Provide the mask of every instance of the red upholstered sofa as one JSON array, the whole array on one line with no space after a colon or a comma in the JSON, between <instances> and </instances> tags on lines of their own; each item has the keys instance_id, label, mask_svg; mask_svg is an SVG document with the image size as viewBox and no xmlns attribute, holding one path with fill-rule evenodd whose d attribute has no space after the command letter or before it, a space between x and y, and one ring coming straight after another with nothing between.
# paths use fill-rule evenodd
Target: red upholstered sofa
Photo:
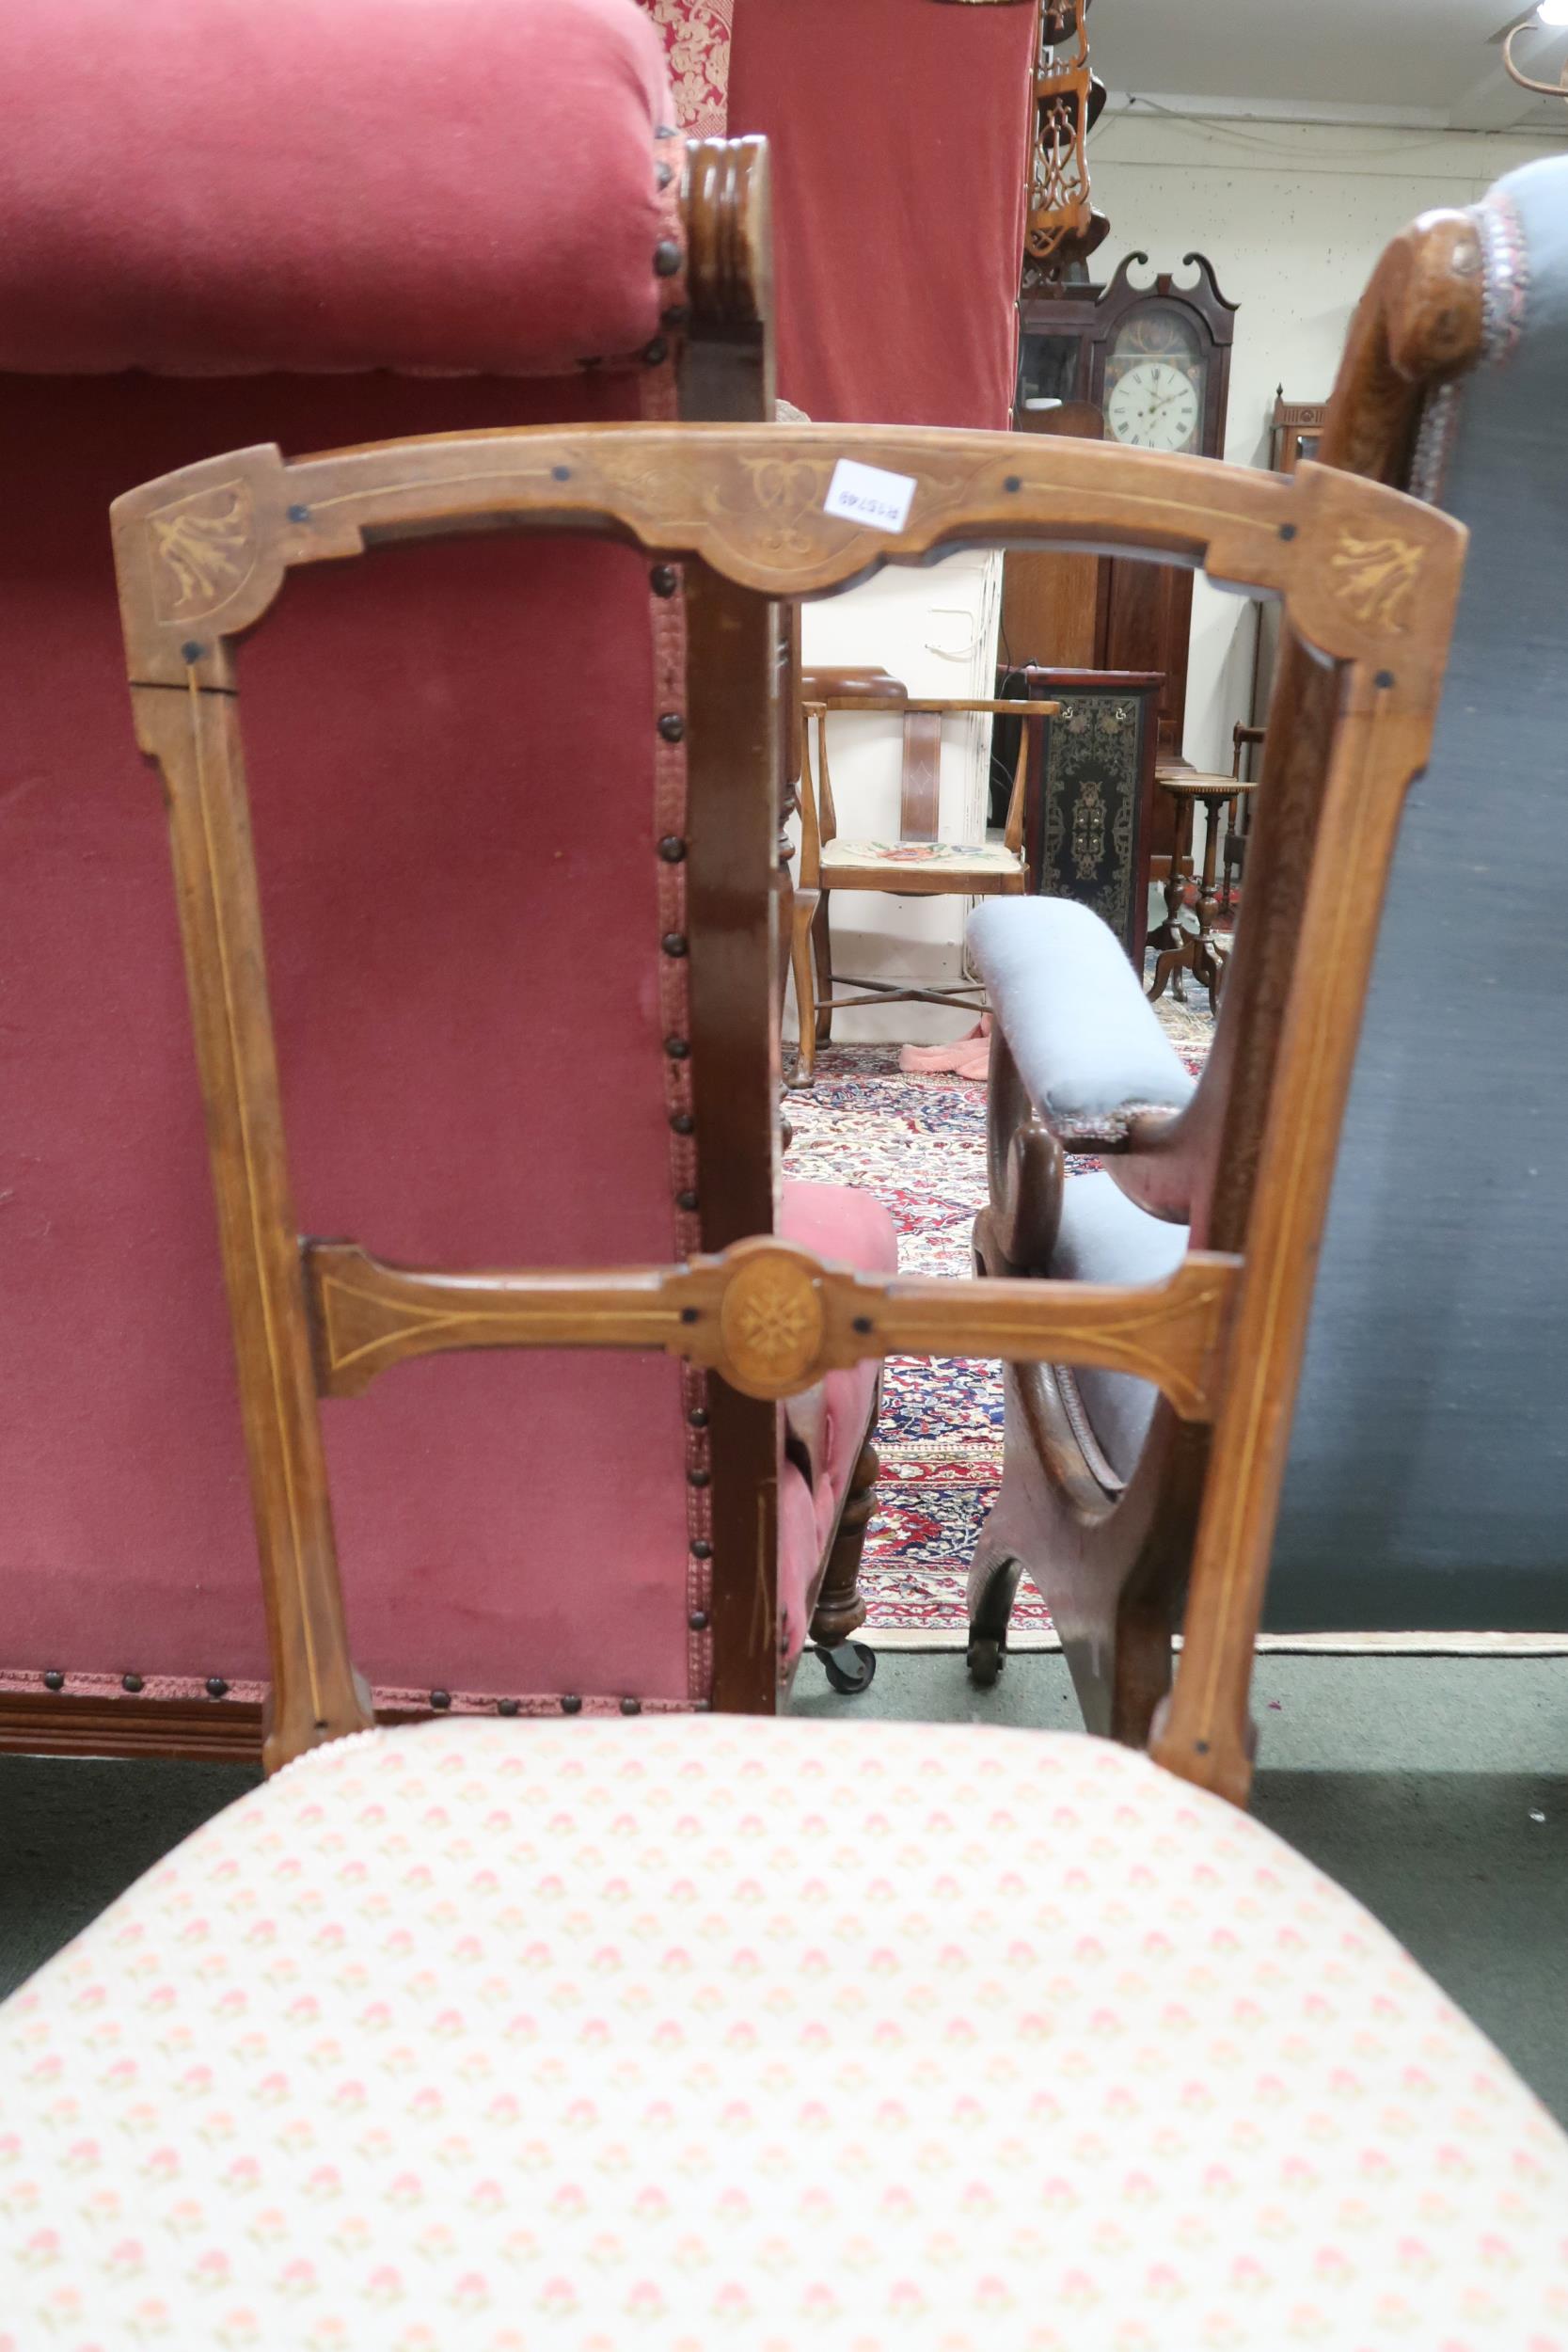
<instances>
[{"instance_id":1,"label":"red upholstered sofa","mask_svg":"<svg viewBox=\"0 0 1568 2352\"><path fill-rule=\"evenodd\" d=\"M0 918L4 965L0 1151L0 1746L232 1753L255 1746L264 1656L240 1428L163 828L129 732L105 510L119 489L212 452L274 439L290 452L482 424L763 411L771 394L757 273L762 169L756 149L695 149L686 198L656 34L631 0L17 0L0 18ZM772 1169L700 1153L679 1012L698 977L682 957L683 670L684 584L618 547L498 542L483 550L410 549L348 596L327 566L245 657L256 823L298 1207L306 1228L365 1232L389 1256L474 1263L651 1260L727 1239ZM800 1646L873 1409L870 1374L844 1375L785 1432L768 1406L730 1410L664 1361L578 1356L426 1365L326 1417L346 1583L380 1705L768 1705ZM782 1224L836 1256L891 1264L892 1229L865 1198L785 1187ZM714 1580L757 1574L758 1547L780 1597L780 1640L716 1656L708 1623ZM836 1627L853 1619L854 1529L838 1541Z\"/></svg>"}]
</instances>

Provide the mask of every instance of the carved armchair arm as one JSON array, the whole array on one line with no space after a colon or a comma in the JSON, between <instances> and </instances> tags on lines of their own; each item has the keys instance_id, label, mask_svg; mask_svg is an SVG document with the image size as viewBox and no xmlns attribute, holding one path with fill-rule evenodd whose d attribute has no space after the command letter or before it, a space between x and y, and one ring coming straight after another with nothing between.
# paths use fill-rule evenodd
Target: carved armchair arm
<instances>
[{"instance_id":1,"label":"carved armchair arm","mask_svg":"<svg viewBox=\"0 0 1568 2352\"><path fill-rule=\"evenodd\" d=\"M1134 1123L1151 1114L1173 1115L1186 1106L1196 1083L1169 1043L1114 931L1088 909L1069 899L1032 898L994 898L978 908L968 922L967 940L1024 1091L1039 1120L1064 1146L1080 1151L1126 1151Z\"/></svg>"}]
</instances>

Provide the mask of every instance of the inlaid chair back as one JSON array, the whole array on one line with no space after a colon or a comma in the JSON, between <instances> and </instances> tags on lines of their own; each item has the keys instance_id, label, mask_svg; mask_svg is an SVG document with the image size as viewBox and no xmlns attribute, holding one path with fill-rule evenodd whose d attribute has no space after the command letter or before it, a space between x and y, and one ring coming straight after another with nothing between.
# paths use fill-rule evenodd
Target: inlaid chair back
<instances>
[{"instance_id":1,"label":"inlaid chair back","mask_svg":"<svg viewBox=\"0 0 1568 2352\"><path fill-rule=\"evenodd\" d=\"M116 548L137 737L164 776L268 1601L275 1705L266 1752L274 1763L367 1720L345 1645L318 1398L352 1394L404 1359L451 1348L639 1349L667 1353L712 1378L703 1408L714 1420L805 1390L841 1367L897 1352L1059 1357L1152 1378L1187 1423L1212 1427L1214 1461L1182 1673L1158 1752L1194 1778L1240 1795L1248 1776L1245 1693L1317 1236L1384 868L1406 784L1424 760L1463 548L1458 527L1390 491L1307 466L1288 482L1193 460L1003 434L678 427L451 436L285 464L276 448L247 449L149 485L115 503ZM773 1134L772 882L779 755L774 599L828 594L880 564L985 544L1130 546L1285 599L1289 624L1329 662L1337 704L1322 750L1320 851L1336 886L1308 890L1296 965L1308 971L1333 947L1344 986L1289 991L1244 1252L1197 1253L1154 1286L1007 1281L975 1285L849 1273L773 1237L767 1152L736 1152L736 1138ZM582 1217L544 1237L514 1213L515 1243L535 1264L514 1275L399 1269L372 1250L449 1265L473 1249L474 1232L417 1230L393 1198L311 1199L325 1231L358 1228L352 1243L300 1242L284 1145L279 1090L241 753L241 687L308 656L320 598L361 585L341 559L376 549L362 577L372 617L378 576L436 558L477 573L561 532L632 542L645 561L684 564L686 802L665 857L683 897L666 905L659 1023L685 1019L705 1046L660 1075L703 1220L677 1230L674 1262L630 1225L616 1232L611 1272L566 1269ZM707 1613L719 1668L754 1646L774 1605L766 1540L717 1549ZM835 466L847 456L907 478L910 519L886 535L825 511ZM490 1366L399 1368L384 1392L410 1397L410 1485L420 1483L418 1411L437 1372L473 1399ZM561 916L605 929L596 876L566 874ZM505 740L509 671L499 660L471 684ZM1394 609L1370 591L1390 541L1401 548L1402 594ZM365 1120L377 1089L356 1072L339 1104L345 1125ZM512 1457L519 1482L534 1476L539 1449L521 1441ZM480 532L477 546L431 548L434 536ZM324 677L317 724L341 691ZM585 1453L616 1438L581 1431Z\"/></svg>"},{"instance_id":2,"label":"inlaid chair back","mask_svg":"<svg viewBox=\"0 0 1568 2352\"><path fill-rule=\"evenodd\" d=\"M268 1664L167 867L125 729L117 598L103 516L119 490L209 453L274 437L292 450L551 420L621 423L767 392L759 142L686 146L673 133L659 35L632 0L363 0L260 11L241 40L216 40L192 0L14 0L0 19L0 879L5 988L0 1248L0 1407L8 1454L0 1524L0 1743L253 1754ZM480 1260L530 1232L540 1253L673 1248L687 1186L661 998L682 877L657 851L679 785L679 586L627 550L578 542L551 550L426 548L364 584L318 575L256 650L248 679L258 842L302 1215L363 1222L416 1256L449 1232ZM682 1422L678 1375L611 1359L515 1364L480 1392L389 1393L331 1435L343 1533L375 1568L359 1586L362 1659L389 1708L534 1690L690 1699L700 1437ZM166 545L193 599L225 572L236 528L222 502L174 519ZM632 1529L618 1588L583 1609L578 1570ZM499 674L515 690L503 725L488 694ZM520 1513L515 1464L538 1468Z\"/></svg>"},{"instance_id":3,"label":"inlaid chair back","mask_svg":"<svg viewBox=\"0 0 1568 2352\"><path fill-rule=\"evenodd\" d=\"M1568 1008L1568 761L1561 705L1568 670L1568 603L1562 592L1568 495L1560 441L1568 380L1568 161L1553 158L1507 178L1467 217L1428 236L1458 238L1426 313L1480 328L1477 364L1431 392L1405 479L1469 528L1472 548L1432 761L1405 813L1383 921L1329 1216L1269 1612L1279 1627L1568 1630L1568 1279L1563 1267L1568 1142L1562 1026ZM1348 368L1331 413L1332 454L1354 465L1379 413Z\"/></svg>"}]
</instances>

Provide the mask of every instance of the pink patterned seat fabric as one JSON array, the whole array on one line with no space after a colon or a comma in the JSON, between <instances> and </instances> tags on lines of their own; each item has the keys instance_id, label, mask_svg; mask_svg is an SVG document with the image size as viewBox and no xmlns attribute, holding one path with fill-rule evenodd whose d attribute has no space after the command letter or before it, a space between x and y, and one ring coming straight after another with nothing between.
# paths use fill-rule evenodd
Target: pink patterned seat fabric
<instances>
[{"instance_id":1,"label":"pink patterned seat fabric","mask_svg":"<svg viewBox=\"0 0 1568 2352\"><path fill-rule=\"evenodd\" d=\"M1066 1735L670 1717L516 1725L480 1720L368 1734L315 1753L200 1830L14 1997L0 2017L0 2352L113 2352L162 2342L268 2352L523 2352L524 2347L843 2352L1275 2352L1297 2344L1319 2352L1560 2352L1568 2343L1568 2144L1497 2056L1366 1913L1260 1826L1112 1744Z\"/></svg>"},{"instance_id":2,"label":"pink patterned seat fabric","mask_svg":"<svg viewBox=\"0 0 1568 2352\"><path fill-rule=\"evenodd\" d=\"M804 1447L813 1472L809 1482L793 1461L784 1461L781 1474L779 1512L779 1600L783 1648L787 1661L797 1658L806 1639L808 1592L846 1499L863 1439L876 1434L869 1427L879 1366L870 1360L830 1373L821 1384L784 1407L791 1432ZM895 1273L897 1269L897 1234L888 1212L873 1195L856 1187L784 1180L777 1225L780 1237L811 1250L829 1263L846 1264L864 1273Z\"/></svg>"}]
</instances>

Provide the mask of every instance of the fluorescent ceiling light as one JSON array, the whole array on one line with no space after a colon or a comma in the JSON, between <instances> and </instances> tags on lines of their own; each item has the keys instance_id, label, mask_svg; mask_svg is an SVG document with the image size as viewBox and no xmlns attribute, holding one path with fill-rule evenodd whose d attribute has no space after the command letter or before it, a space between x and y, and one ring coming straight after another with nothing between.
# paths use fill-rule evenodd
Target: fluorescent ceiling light
<instances>
[{"instance_id":1,"label":"fluorescent ceiling light","mask_svg":"<svg viewBox=\"0 0 1568 2352\"><path fill-rule=\"evenodd\" d=\"M1544 27L1568 27L1568 0L1541 0L1537 11L1538 22Z\"/></svg>"}]
</instances>

